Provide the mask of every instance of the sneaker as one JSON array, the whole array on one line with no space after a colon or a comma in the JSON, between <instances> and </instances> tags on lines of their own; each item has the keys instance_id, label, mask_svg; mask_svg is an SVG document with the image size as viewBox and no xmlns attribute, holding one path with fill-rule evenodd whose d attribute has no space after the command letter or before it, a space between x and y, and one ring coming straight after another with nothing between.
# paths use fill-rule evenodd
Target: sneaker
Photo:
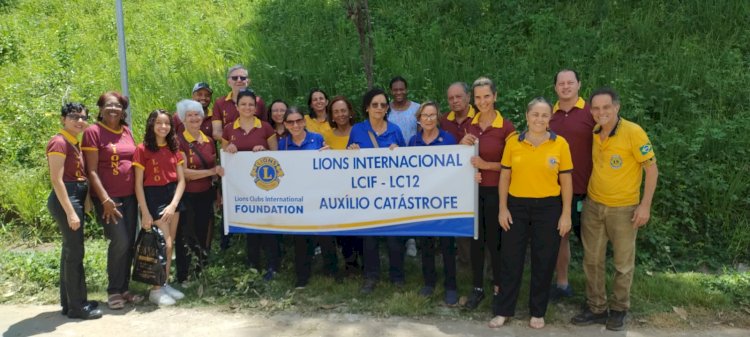
<instances>
[{"instance_id":1,"label":"sneaker","mask_svg":"<svg viewBox=\"0 0 750 337\"><path fill-rule=\"evenodd\" d=\"M419 290L418 294L423 297L429 297L433 295L434 293L434 287L425 285Z\"/></svg>"},{"instance_id":2,"label":"sneaker","mask_svg":"<svg viewBox=\"0 0 750 337\"><path fill-rule=\"evenodd\" d=\"M411 238L413 239L408 239L406 243L406 254L411 257L416 257L417 255L417 250L416 243L415 239Z\"/></svg>"},{"instance_id":3,"label":"sneaker","mask_svg":"<svg viewBox=\"0 0 750 337\"><path fill-rule=\"evenodd\" d=\"M606 329L613 331L620 331L625 329L625 319L627 315L627 311L622 311L610 310L609 317L606 322Z\"/></svg>"},{"instance_id":4,"label":"sneaker","mask_svg":"<svg viewBox=\"0 0 750 337\"><path fill-rule=\"evenodd\" d=\"M587 307L580 313L575 316L571 319L571 323L575 325L580 325L582 326L594 324L604 324L608 322L608 318L609 314L606 310L601 313L594 313Z\"/></svg>"},{"instance_id":5,"label":"sneaker","mask_svg":"<svg viewBox=\"0 0 750 337\"><path fill-rule=\"evenodd\" d=\"M167 294L175 300L180 300L184 298L185 296L183 293L170 286L169 284L165 284L162 288Z\"/></svg>"},{"instance_id":6,"label":"sneaker","mask_svg":"<svg viewBox=\"0 0 750 337\"><path fill-rule=\"evenodd\" d=\"M456 290L446 290L445 294L444 301L447 306L454 306L458 304L458 294Z\"/></svg>"},{"instance_id":7,"label":"sneaker","mask_svg":"<svg viewBox=\"0 0 750 337\"><path fill-rule=\"evenodd\" d=\"M570 284L567 285L563 287L559 286L560 285L553 284L551 287L549 297L551 301L555 301L559 300L563 298L569 298L573 296L573 290Z\"/></svg>"},{"instance_id":8,"label":"sneaker","mask_svg":"<svg viewBox=\"0 0 750 337\"><path fill-rule=\"evenodd\" d=\"M176 303L174 299L167 294L163 287L155 290L151 290L149 294L149 301L159 306L170 306Z\"/></svg>"},{"instance_id":9,"label":"sneaker","mask_svg":"<svg viewBox=\"0 0 750 337\"><path fill-rule=\"evenodd\" d=\"M482 288L474 288L464 307L467 309L472 310L476 309L481 302L484 298L485 297L484 292Z\"/></svg>"},{"instance_id":10,"label":"sneaker","mask_svg":"<svg viewBox=\"0 0 750 337\"><path fill-rule=\"evenodd\" d=\"M366 279L360 291L360 293L365 294L369 294L373 292L376 286L376 281L374 280Z\"/></svg>"}]
</instances>

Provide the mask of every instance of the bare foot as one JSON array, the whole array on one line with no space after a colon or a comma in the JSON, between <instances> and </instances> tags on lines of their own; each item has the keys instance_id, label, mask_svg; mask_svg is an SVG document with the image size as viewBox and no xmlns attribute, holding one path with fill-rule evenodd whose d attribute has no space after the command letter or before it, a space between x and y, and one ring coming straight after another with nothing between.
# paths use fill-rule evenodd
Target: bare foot
<instances>
[{"instance_id":1,"label":"bare foot","mask_svg":"<svg viewBox=\"0 0 750 337\"><path fill-rule=\"evenodd\" d=\"M492 328L497 328L502 327L505 323L507 319L507 317L499 316L495 316L488 324L489 327Z\"/></svg>"},{"instance_id":2,"label":"bare foot","mask_svg":"<svg viewBox=\"0 0 750 337\"><path fill-rule=\"evenodd\" d=\"M530 321L529 322L529 327L535 329L540 329L544 328L545 324L544 319L543 317L531 317Z\"/></svg>"}]
</instances>

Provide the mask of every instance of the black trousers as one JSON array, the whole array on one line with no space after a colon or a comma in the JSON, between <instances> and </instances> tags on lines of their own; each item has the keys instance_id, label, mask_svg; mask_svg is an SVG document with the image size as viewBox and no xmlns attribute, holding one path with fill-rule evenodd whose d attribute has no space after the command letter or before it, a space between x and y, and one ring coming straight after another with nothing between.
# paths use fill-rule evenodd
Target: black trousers
<instances>
[{"instance_id":1,"label":"black trousers","mask_svg":"<svg viewBox=\"0 0 750 337\"><path fill-rule=\"evenodd\" d=\"M391 282L405 282L405 277L404 267L405 259L405 237L399 237L389 236L385 239L387 244L389 260L389 275ZM379 237L368 236L363 239L363 259L365 279L377 281L380 277Z\"/></svg>"},{"instance_id":2,"label":"black trousers","mask_svg":"<svg viewBox=\"0 0 750 337\"><path fill-rule=\"evenodd\" d=\"M359 236L339 236L336 238L338 244L341 248L342 256L344 260L347 269L357 268L359 267L358 258L363 255L363 238Z\"/></svg>"},{"instance_id":3,"label":"black trousers","mask_svg":"<svg viewBox=\"0 0 750 337\"><path fill-rule=\"evenodd\" d=\"M62 237L62 245L60 265L60 303L63 308L72 311L80 310L87 299L87 291L83 261L85 252L84 245L84 225L85 221L83 207L88 189L87 182L66 182L65 186L70 201L81 222L81 227L74 231L69 226L66 214L53 189L48 198L47 207L57 225Z\"/></svg>"},{"instance_id":4,"label":"black trousers","mask_svg":"<svg viewBox=\"0 0 750 337\"><path fill-rule=\"evenodd\" d=\"M489 187L480 186L478 194L479 209L478 212L479 221L478 228L478 239L471 241L470 251L473 281L473 287L478 288L483 288L484 277L485 250L489 251L493 276L493 285L499 285L500 275L500 247L501 229L498 222L499 204L498 188L493 186Z\"/></svg>"},{"instance_id":5,"label":"black trousers","mask_svg":"<svg viewBox=\"0 0 750 337\"><path fill-rule=\"evenodd\" d=\"M135 239L137 228L137 201L135 195L121 197L114 197L110 198L117 204L121 205L116 207L123 217L113 224L106 224L102 218L103 212L103 208L100 200L96 199L92 200L95 208L99 223L103 226L105 237L110 240L107 255L107 265L108 283L107 292L109 295L116 294L121 294L129 290L129 283L133 259Z\"/></svg>"},{"instance_id":6,"label":"black trousers","mask_svg":"<svg viewBox=\"0 0 750 337\"><path fill-rule=\"evenodd\" d=\"M444 272L444 288L447 290L457 290L456 279L456 246L454 237L441 237L437 238L431 237L421 237L419 241L422 254L422 271L425 285L435 287L437 280L437 275L435 266L436 244L437 243L443 258Z\"/></svg>"},{"instance_id":7,"label":"black trousers","mask_svg":"<svg viewBox=\"0 0 750 337\"><path fill-rule=\"evenodd\" d=\"M247 234L246 247L247 264L252 268L254 268L260 271L262 269L261 260L261 249L265 255L266 261L266 269L269 270L278 271L280 267L280 247L281 235L275 234L253 234Z\"/></svg>"},{"instance_id":8,"label":"black trousers","mask_svg":"<svg viewBox=\"0 0 750 337\"><path fill-rule=\"evenodd\" d=\"M561 197L535 198L518 198L508 195L508 206L513 222L507 232L503 233L501 251L503 273L500 279L500 293L493 298L493 311L495 315L510 317L514 315L524 267L525 255L529 241L531 245L531 278L529 302L530 315L534 317L545 317L549 296L550 284L556 263L560 240L559 232L556 227L562 210Z\"/></svg>"},{"instance_id":9,"label":"black trousers","mask_svg":"<svg viewBox=\"0 0 750 337\"><path fill-rule=\"evenodd\" d=\"M186 207L186 211L183 211L179 221L176 238L176 245L175 249L177 278L178 282L186 281L190 272L194 256L196 261L192 268L196 275L200 273L207 262L209 250L209 239L214 221L214 211L213 206L216 196L216 192L214 188L210 188L203 192L185 192L182 199Z\"/></svg>"},{"instance_id":10,"label":"black trousers","mask_svg":"<svg viewBox=\"0 0 750 337\"><path fill-rule=\"evenodd\" d=\"M330 236L294 235L295 272L298 283L307 283L312 273L312 259L314 255L315 242L321 247L321 254L323 258L324 266L324 273L329 276L336 276L338 272L338 258L335 237Z\"/></svg>"}]
</instances>

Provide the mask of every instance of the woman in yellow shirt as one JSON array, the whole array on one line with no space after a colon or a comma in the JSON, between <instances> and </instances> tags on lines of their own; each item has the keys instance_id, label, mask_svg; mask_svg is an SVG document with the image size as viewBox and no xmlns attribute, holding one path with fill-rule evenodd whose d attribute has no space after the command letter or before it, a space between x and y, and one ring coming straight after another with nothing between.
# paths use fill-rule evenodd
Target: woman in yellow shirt
<instances>
[{"instance_id":1,"label":"woman in yellow shirt","mask_svg":"<svg viewBox=\"0 0 750 337\"><path fill-rule=\"evenodd\" d=\"M329 122L330 128L328 132L324 132L323 134L326 144L335 150L346 149L349 138L349 134L351 130L354 120L354 114L352 105L346 97L342 96L336 96L331 101L327 108L327 114L332 117Z\"/></svg>"},{"instance_id":2,"label":"woman in yellow shirt","mask_svg":"<svg viewBox=\"0 0 750 337\"><path fill-rule=\"evenodd\" d=\"M307 130L316 133L323 134L332 129L329 123L330 117L326 109L329 103L327 94L322 90L318 88L312 88L308 96L308 100L309 114L305 118Z\"/></svg>"},{"instance_id":3,"label":"woman in yellow shirt","mask_svg":"<svg viewBox=\"0 0 750 337\"><path fill-rule=\"evenodd\" d=\"M508 138L501 162L501 172L499 186L499 197L500 201L499 222L504 232L501 238L501 271L500 288L493 298L493 318L488 325L493 328L502 326L508 318L513 316L521 283L527 244L531 242L531 281L529 301L530 318L529 327L537 329L542 328L549 298L549 287L555 267L560 240L571 228L572 171L573 167L568 142L548 129L552 113L552 105L540 96L529 103L526 110L527 131L514 134Z\"/></svg>"}]
</instances>

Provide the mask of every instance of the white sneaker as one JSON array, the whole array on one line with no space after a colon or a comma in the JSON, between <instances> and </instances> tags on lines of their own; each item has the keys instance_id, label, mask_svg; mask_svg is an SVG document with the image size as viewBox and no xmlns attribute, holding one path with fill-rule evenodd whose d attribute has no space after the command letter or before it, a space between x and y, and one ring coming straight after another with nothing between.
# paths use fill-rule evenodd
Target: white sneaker
<instances>
[{"instance_id":1,"label":"white sneaker","mask_svg":"<svg viewBox=\"0 0 750 337\"><path fill-rule=\"evenodd\" d=\"M175 289L168 284L165 284L162 288L167 294L175 300L180 300L184 298L185 296L183 293Z\"/></svg>"},{"instance_id":2,"label":"white sneaker","mask_svg":"<svg viewBox=\"0 0 750 337\"><path fill-rule=\"evenodd\" d=\"M149 294L149 301L159 306L168 306L173 305L177 302L165 292L164 288L159 288L161 289L151 290Z\"/></svg>"},{"instance_id":3,"label":"white sneaker","mask_svg":"<svg viewBox=\"0 0 750 337\"><path fill-rule=\"evenodd\" d=\"M408 239L406 243L406 254L411 257L416 257L417 255L417 250L416 243L414 239Z\"/></svg>"}]
</instances>

